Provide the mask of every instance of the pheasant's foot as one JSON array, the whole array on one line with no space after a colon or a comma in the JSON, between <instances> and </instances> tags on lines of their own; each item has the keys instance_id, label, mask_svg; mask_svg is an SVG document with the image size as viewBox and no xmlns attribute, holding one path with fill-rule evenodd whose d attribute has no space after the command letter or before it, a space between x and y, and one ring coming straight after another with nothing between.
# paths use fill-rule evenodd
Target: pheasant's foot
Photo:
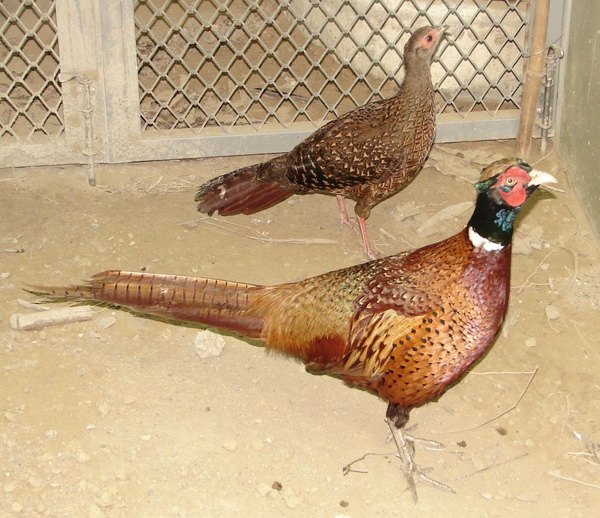
<instances>
[{"instance_id":1,"label":"pheasant's foot","mask_svg":"<svg viewBox=\"0 0 600 518\"><path fill-rule=\"evenodd\" d=\"M345 225L353 229L358 233L360 231L358 226L354 220L349 217L346 209L344 196L338 195L335 197L337 198L340 214L340 226L342 227Z\"/></svg>"},{"instance_id":2,"label":"pheasant's foot","mask_svg":"<svg viewBox=\"0 0 600 518\"><path fill-rule=\"evenodd\" d=\"M444 444L437 441L415 437L409 434L404 434L406 440L414 444L418 444L429 448L438 449L444 449Z\"/></svg>"},{"instance_id":3,"label":"pheasant's foot","mask_svg":"<svg viewBox=\"0 0 600 518\"><path fill-rule=\"evenodd\" d=\"M455 493L454 489L447 485L437 481L429 477L422 471L418 469L413 458L415 442L441 445L435 441L429 441L416 438L405 434L403 428L397 428L393 420L387 419L388 425L391 431L392 436L397 447L402 466L408 486L408 488L411 493L414 503L418 502L418 496L415 483L416 478L421 482L448 492Z\"/></svg>"},{"instance_id":4,"label":"pheasant's foot","mask_svg":"<svg viewBox=\"0 0 600 518\"><path fill-rule=\"evenodd\" d=\"M442 450L445 448L444 444L438 441L417 437L404 431L403 434L405 439L410 443L414 444L418 444L427 448L435 450ZM386 439L386 444L388 444L394 440L394 433L390 432ZM410 431L411 430L415 429L417 425L410 427ZM411 450L414 454L414 445Z\"/></svg>"}]
</instances>

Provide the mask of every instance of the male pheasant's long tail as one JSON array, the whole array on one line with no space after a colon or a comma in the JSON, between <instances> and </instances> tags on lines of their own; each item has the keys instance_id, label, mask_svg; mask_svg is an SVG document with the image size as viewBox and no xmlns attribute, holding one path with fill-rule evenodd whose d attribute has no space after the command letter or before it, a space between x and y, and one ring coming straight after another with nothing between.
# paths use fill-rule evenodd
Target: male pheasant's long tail
<instances>
[{"instance_id":1,"label":"male pheasant's long tail","mask_svg":"<svg viewBox=\"0 0 600 518\"><path fill-rule=\"evenodd\" d=\"M340 283L340 277L360 275L362 264L347 271L332 272L300 282L266 286L204 278L111 270L98 273L82 285L55 287L31 286L30 293L43 296L52 302L105 303L131 310L139 316L156 316L175 321L195 323L231 331L260 342L267 346L287 353L311 365L311 370L323 370L339 363L347 350L347 338L349 322L353 312L353 301L361 287L360 278L356 282Z\"/></svg>"},{"instance_id":2,"label":"male pheasant's long tail","mask_svg":"<svg viewBox=\"0 0 600 518\"><path fill-rule=\"evenodd\" d=\"M212 215L215 211L224 216L243 214L252 214L274 206L296 192L292 186L286 187L277 181L261 181L257 179L257 174L260 168L267 166L268 162L264 164L257 164L239 169L212 179L201 186L198 190L194 200L198 202L198 211Z\"/></svg>"},{"instance_id":3,"label":"male pheasant's long tail","mask_svg":"<svg viewBox=\"0 0 600 518\"><path fill-rule=\"evenodd\" d=\"M204 324L233 331L252 338L260 338L264 323L263 319L256 311L252 311L251 302L268 288L254 285L235 282L183 276L119 271L105 271L94 275L86 284L66 287L32 287L32 292L49 297L58 301L99 301L129 308L141 314L157 316L174 320Z\"/></svg>"}]
</instances>

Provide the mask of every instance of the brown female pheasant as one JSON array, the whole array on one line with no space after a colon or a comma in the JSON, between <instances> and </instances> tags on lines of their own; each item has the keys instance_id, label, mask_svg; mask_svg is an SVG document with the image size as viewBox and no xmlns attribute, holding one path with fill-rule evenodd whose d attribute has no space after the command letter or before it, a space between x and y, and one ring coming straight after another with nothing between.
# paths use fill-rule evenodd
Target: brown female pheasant
<instances>
[{"instance_id":1,"label":"brown female pheasant","mask_svg":"<svg viewBox=\"0 0 600 518\"><path fill-rule=\"evenodd\" d=\"M417 469L407 435L403 431L410 409L439 395L491 346L505 316L509 292L513 224L518 212L539 185L557 181L551 175L537 171L519 160L506 159L487 166L477 187L478 195L475 210L466 228L452 237L416 250L327 273L298 282L272 286L257 286L238 282L170 275L108 271L97 274L85 285L59 288L36 288L37 292L60 300L101 301L132 309L142 315L156 315L179 321L196 322L236 332L303 360L308 370L336 374L349 384L369 389L388 401L387 421L396 442L410 490L416 501L415 478L448 490L452 489L431 479Z\"/></svg>"},{"instance_id":2,"label":"brown female pheasant","mask_svg":"<svg viewBox=\"0 0 600 518\"><path fill-rule=\"evenodd\" d=\"M398 92L391 98L366 104L325 125L289 152L265 162L245 167L210 180L199 188L195 198L199 211L212 215L215 211L223 215L252 214L277 204L293 194L319 193L337 195L342 222L351 225L343 201L347 197L356 201L355 212L366 254L372 259L376 257L369 244L365 222L374 206L404 188L418 173L432 146L435 132L435 112L434 93L429 65L445 28L427 26L418 29L410 38L404 48L405 76Z\"/></svg>"}]
</instances>

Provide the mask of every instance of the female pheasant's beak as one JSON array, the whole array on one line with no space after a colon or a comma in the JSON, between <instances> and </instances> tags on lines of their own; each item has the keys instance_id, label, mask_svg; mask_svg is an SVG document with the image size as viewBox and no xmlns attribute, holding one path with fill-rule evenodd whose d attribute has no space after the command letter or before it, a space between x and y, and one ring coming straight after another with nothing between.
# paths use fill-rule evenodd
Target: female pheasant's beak
<instances>
[{"instance_id":1,"label":"female pheasant's beak","mask_svg":"<svg viewBox=\"0 0 600 518\"><path fill-rule=\"evenodd\" d=\"M545 185L551 183L558 183L554 177L548 173L544 172L534 169L533 169L528 173L531 179L527 186L534 186Z\"/></svg>"}]
</instances>

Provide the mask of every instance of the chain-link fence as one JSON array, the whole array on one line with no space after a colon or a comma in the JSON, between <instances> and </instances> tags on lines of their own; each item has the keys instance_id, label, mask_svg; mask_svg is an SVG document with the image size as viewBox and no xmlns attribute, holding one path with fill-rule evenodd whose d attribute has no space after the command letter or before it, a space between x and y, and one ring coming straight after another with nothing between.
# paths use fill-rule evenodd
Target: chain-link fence
<instances>
[{"instance_id":1,"label":"chain-link fence","mask_svg":"<svg viewBox=\"0 0 600 518\"><path fill-rule=\"evenodd\" d=\"M138 0L135 5L136 33L140 96L143 129L216 128L227 132L232 126L248 126L250 130L259 130L272 123L287 129L296 122L308 121L316 125L369 101L394 94L402 77L402 48L414 29L425 24L449 25L451 34L440 48L432 69L440 112L466 114L475 111L495 112L519 107L527 32L528 2L421 0L387 2L368 0L314 2L307 0L245 2L241 1L206 1Z\"/></svg>"},{"instance_id":2,"label":"chain-link fence","mask_svg":"<svg viewBox=\"0 0 600 518\"><path fill-rule=\"evenodd\" d=\"M8 142L40 140L59 136L64 130L62 103L62 88L58 80L59 68L59 52L54 1L48 0L33 1L28 0L1 0L0 5L0 93L0 143Z\"/></svg>"},{"instance_id":3,"label":"chain-link fence","mask_svg":"<svg viewBox=\"0 0 600 518\"><path fill-rule=\"evenodd\" d=\"M439 111L437 141L454 141L515 137L528 43L530 0L122 0L107 7L105 0L1 0L0 5L0 163L7 165L77 162L111 162L286 151L325 122L367 102L393 95L402 81L402 48L414 29L426 24L449 26L449 34L439 47L431 68ZM562 16L563 0L555 0L552 8ZM554 43L562 27L549 31L549 40Z\"/></svg>"}]
</instances>

